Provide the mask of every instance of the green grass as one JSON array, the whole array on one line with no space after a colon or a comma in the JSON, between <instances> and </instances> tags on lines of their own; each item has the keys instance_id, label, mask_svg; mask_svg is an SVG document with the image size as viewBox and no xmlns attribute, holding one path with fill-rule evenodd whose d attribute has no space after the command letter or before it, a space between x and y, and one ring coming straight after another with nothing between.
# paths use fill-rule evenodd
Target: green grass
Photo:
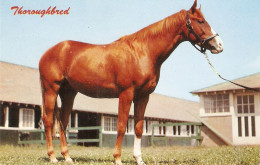
<instances>
[{"instance_id":1,"label":"green grass","mask_svg":"<svg viewBox=\"0 0 260 165\"><path fill-rule=\"evenodd\" d=\"M152 147L142 148L143 155L143 159L146 164L173 164L192 165L190 164L199 165L211 165L215 164L224 165L258 165L260 162L260 146L240 146L238 147L171 147ZM0 165L5 164L13 164L17 165L22 164L50 164L47 157L46 150L45 146L18 147L10 146L0 146ZM91 164L95 165L100 164L113 164L113 157L112 155L113 149L107 148L86 147L72 146L68 149L70 149L70 154L75 164ZM132 148L123 148L122 153L122 162L125 164L136 164L132 156ZM57 158L60 162L57 164L65 164L61 155L58 147L55 148Z\"/></svg>"}]
</instances>

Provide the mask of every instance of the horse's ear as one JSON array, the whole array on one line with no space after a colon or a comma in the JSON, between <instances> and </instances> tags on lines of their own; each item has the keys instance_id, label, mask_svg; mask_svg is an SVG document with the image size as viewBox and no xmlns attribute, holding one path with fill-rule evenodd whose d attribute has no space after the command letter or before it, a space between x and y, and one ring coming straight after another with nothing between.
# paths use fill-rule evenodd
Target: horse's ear
<instances>
[{"instance_id":1,"label":"horse's ear","mask_svg":"<svg viewBox=\"0 0 260 165\"><path fill-rule=\"evenodd\" d=\"M197 4L197 0L195 0L194 3L190 9L190 10L193 14L196 10Z\"/></svg>"},{"instance_id":2,"label":"horse's ear","mask_svg":"<svg viewBox=\"0 0 260 165\"><path fill-rule=\"evenodd\" d=\"M201 3L199 9L201 12Z\"/></svg>"}]
</instances>

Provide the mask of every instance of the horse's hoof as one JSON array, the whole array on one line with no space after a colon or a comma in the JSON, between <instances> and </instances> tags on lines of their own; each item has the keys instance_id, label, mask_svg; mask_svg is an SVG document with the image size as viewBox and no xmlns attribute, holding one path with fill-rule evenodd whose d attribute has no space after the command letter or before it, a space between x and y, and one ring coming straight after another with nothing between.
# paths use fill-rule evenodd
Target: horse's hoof
<instances>
[{"instance_id":1,"label":"horse's hoof","mask_svg":"<svg viewBox=\"0 0 260 165\"><path fill-rule=\"evenodd\" d=\"M140 165L146 165L143 161L141 156L140 155L138 156L133 156L135 159L137 164Z\"/></svg>"},{"instance_id":2,"label":"horse's hoof","mask_svg":"<svg viewBox=\"0 0 260 165\"><path fill-rule=\"evenodd\" d=\"M115 160L115 165L122 165L122 164L121 160Z\"/></svg>"},{"instance_id":3,"label":"horse's hoof","mask_svg":"<svg viewBox=\"0 0 260 165\"><path fill-rule=\"evenodd\" d=\"M141 162L137 164L139 165L146 165L145 162L141 161Z\"/></svg>"},{"instance_id":4,"label":"horse's hoof","mask_svg":"<svg viewBox=\"0 0 260 165\"><path fill-rule=\"evenodd\" d=\"M73 163L73 161L70 157L64 160L66 161L64 162L69 163Z\"/></svg>"},{"instance_id":5,"label":"horse's hoof","mask_svg":"<svg viewBox=\"0 0 260 165\"><path fill-rule=\"evenodd\" d=\"M57 163L59 161L55 158L52 160L49 161L52 163Z\"/></svg>"}]
</instances>

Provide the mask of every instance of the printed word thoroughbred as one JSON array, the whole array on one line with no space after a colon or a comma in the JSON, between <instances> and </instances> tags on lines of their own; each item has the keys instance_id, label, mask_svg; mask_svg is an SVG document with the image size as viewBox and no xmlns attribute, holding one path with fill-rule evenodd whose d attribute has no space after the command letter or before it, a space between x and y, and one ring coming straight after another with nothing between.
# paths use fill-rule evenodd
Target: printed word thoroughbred
<instances>
[{"instance_id":1,"label":"printed word thoroughbred","mask_svg":"<svg viewBox=\"0 0 260 165\"><path fill-rule=\"evenodd\" d=\"M10 8L12 9L10 10L15 10L14 15L18 14L19 15L27 15L25 14L32 15L41 15L41 19L45 14L50 15L56 15L54 14L61 15L68 15L69 13L70 7L66 10L56 10L56 6L55 5L52 9L51 5L47 10L23 10L23 5L22 7L14 6Z\"/></svg>"}]
</instances>

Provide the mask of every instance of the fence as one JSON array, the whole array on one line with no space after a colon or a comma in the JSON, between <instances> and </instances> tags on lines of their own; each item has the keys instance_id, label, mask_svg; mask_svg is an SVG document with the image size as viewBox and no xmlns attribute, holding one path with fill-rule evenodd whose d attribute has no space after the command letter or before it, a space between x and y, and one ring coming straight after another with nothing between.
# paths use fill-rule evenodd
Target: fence
<instances>
[{"instance_id":1,"label":"fence","mask_svg":"<svg viewBox=\"0 0 260 165\"><path fill-rule=\"evenodd\" d=\"M99 143L99 147L102 147L102 127L100 126L92 126L90 127L83 127L73 128L69 128L66 130L67 138L67 142L70 143L90 143L95 142ZM35 130L23 130L19 131L18 136L18 144L42 144L46 143L46 140L44 138L44 132L46 132L42 129L39 129ZM99 132L99 138L97 139L70 139L69 134L70 131L79 131L82 130L98 130ZM33 133L40 133L40 140L21 140L21 136L24 134L30 134ZM53 140L53 143L59 143L59 140Z\"/></svg>"},{"instance_id":2,"label":"fence","mask_svg":"<svg viewBox=\"0 0 260 165\"><path fill-rule=\"evenodd\" d=\"M200 125L201 127L202 123L167 123L165 124L154 124L153 123L152 128L151 145L154 146L154 142L160 140L164 141L167 146L167 141L170 139L195 139L196 141L196 146L200 145L200 141L204 138L201 136L201 132ZM166 133L162 135L162 134L155 135L155 127L162 127L160 128L166 127L171 128L172 126L172 129L177 127L185 127L183 126L189 127L189 133L188 130L186 135L182 135L180 134L180 130L176 129L177 134L168 134ZM192 126L195 127L194 133L192 133Z\"/></svg>"}]
</instances>

